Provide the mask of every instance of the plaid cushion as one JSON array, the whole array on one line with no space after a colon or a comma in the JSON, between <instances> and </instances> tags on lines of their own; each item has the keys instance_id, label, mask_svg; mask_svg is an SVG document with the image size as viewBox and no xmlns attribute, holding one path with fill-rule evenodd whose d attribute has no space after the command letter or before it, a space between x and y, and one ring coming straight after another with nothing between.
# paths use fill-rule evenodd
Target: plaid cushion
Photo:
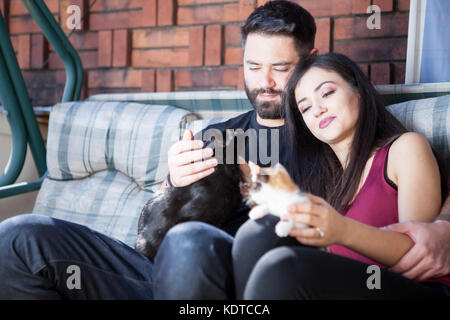
<instances>
[{"instance_id":1,"label":"plaid cushion","mask_svg":"<svg viewBox=\"0 0 450 320\"><path fill-rule=\"evenodd\" d=\"M450 95L446 95L433 98L414 100L388 106L387 107L390 112L405 125L408 130L420 133L426 137L435 150L441 154L445 158L449 159L450 141L450 114L449 110L450 106Z\"/></svg>"},{"instance_id":2,"label":"plaid cushion","mask_svg":"<svg viewBox=\"0 0 450 320\"><path fill-rule=\"evenodd\" d=\"M94 95L88 98L89 101L132 101L151 104L166 104L171 105L188 110L195 113L204 119L217 118L230 118L236 116L252 109L252 106L247 98L245 91L205 91L171 92L143 93L117 94L102 94Z\"/></svg>"},{"instance_id":3,"label":"plaid cushion","mask_svg":"<svg viewBox=\"0 0 450 320\"><path fill-rule=\"evenodd\" d=\"M112 94L99 94L89 97L88 100L95 101L131 101L143 103L156 104L171 105L197 113L202 119L219 118L230 118L253 109L246 95L245 91L229 90L231 91L197 91L175 92L163 92ZM444 83L403 84L391 85L380 85L375 87L383 97L387 104L391 104L403 102L409 100L433 97L450 94L450 82Z\"/></svg>"},{"instance_id":4,"label":"plaid cushion","mask_svg":"<svg viewBox=\"0 0 450 320\"><path fill-rule=\"evenodd\" d=\"M384 85L379 85L375 87L387 104L392 104L399 103L407 101L434 97L446 95L450 95L450 82L444 82L440 83L426 83L406 84Z\"/></svg>"},{"instance_id":5,"label":"plaid cushion","mask_svg":"<svg viewBox=\"0 0 450 320\"><path fill-rule=\"evenodd\" d=\"M132 180L127 176L116 170L105 170L96 173L90 177L85 179L60 181L47 178L43 182L32 213L40 214L73 222L83 225L108 235L123 242L132 247L136 239L138 221L142 208L156 190L143 190Z\"/></svg>"},{"instance_id":6,"label":"plaid cushion","mask_svg":"<svg viewBox=\"0 0 450 320\"><path fill-rule=\"evenodd\" d=\"M82 224L121 240L132 246L137 232L137 223L142 207L166 176L168 172L167 161L167 152L171 145L179 140L184 122L193 115L187 111L170 106L151 105L123 102L104 102L93 102L62 103L53 107L50 117L47 145L47 156L48 174L40 190L33 212L67 220Z\"/></svg>"}]
</instances>

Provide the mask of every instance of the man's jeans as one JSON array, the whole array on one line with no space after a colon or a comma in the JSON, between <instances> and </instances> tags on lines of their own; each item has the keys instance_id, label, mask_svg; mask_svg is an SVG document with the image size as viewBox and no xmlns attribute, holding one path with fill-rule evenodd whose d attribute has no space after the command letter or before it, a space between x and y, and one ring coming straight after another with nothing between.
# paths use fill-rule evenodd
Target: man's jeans
<instances>
[{"instance_id":1,"label":"man's jeans","mask_svg":"<svg viewBox=\"0 0 450 320\"><path fill-rule=\"evenodd\" d=\"M16 216L0 223L0 299L153 299L152 276L153 265L147 258L137 252L132 248L119 241L80 225L61 220L33 214Z\"/></svg>"},{"instance_id":2,"label":"man's jeans","mask_svg":"<svg viewBox=\"0 0 450 320\"><path fill-rule=\"evenodd\" d=\"M155 299L170 300L212 299L217 300L234 299L234 289L233 270L231 253L233 238L230 234L208 224L201 222L192 221L180 223L169 230L162 243L155 258L154 273L154 291ZM240 219L240 223L235 225L240 225L244 219ZM229 229L227 231L233 234Z\"/></svg>"},{"instance_id":3,"label":"man's jeans","mask_svg":"<svg viewBox=\"0 0 450 320\"><path fill-rule=\"evenodd\" d=\"M153 299L153 285L159 285L159 299L189 299L191 292L195 292L195 298L199 299L198 293L203 291L208 298L222 299L231 298L223 293L234 292L232 274L231 255L232 237L243 222L247 219L246 215L240 216L227 226L227 233L207 224L199 222L187 222L177 225L168 232L168 241L164 241L155 259L155 265L132 248L117 240L78 224L34 214L15 216L0 223L0 299ZM209 265L209 269L199 270L198 265ZM176 241L179 235L182 242ZM203 290L196 290L196 285Z\"/></svg>"}]
</instances>

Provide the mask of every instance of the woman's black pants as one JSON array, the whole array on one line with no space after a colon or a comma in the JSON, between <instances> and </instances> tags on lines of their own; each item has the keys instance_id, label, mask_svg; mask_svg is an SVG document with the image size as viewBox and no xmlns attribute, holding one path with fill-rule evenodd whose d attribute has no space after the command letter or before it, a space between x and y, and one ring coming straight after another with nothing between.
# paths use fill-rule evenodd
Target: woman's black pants
<instances>
[{"instance_id":1,"label":"woman's black pants","mask_svg":"<svg viewBox=\"0 0 450 320\"><path fill-rule=\"evenodd\" d=\"M314 248L300 245L294 237L280 238L275 234L275 224L280 220L272 215L255 221L249 220L238 230L232 248L233 268L235 284L235 292L237 299L294 299L298 300L311 299L397 299L420 298L441 298L450 297L450 290L446 285L437 283L420 283L406 278L385 268L380 268Z\"/></svg>"}]
</instances>

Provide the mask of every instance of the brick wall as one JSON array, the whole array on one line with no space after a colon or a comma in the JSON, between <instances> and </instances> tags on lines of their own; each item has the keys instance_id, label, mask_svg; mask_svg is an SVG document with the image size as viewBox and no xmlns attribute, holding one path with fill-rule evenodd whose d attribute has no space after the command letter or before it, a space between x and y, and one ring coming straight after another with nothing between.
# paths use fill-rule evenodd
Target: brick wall
<instances>
[{"instance_id":1,"label":"brick wall","mask_svg":"<svg viewBox=\"0 0 450 320\"><path fill-rule=\"evenodd\" d=\"M69 5L77 4L83 12L88 12L80 30L72 33L69 38L81 57L85 71L83 98L96 93L113 92L136 92L231 89L243 89L242 55L240 33L241 24L256 6L263 4L266 0L98 0L91 6L94 0L44 0L65 31L69 33L66 23L70 15L66 12ZM322 53L330 51L344 53L357 62L375 84L404 83L408 22L409 0L294 0L311 12L316 19L318 29L316 45ZM0 0L0 9L8 24L12 43L15 50L27 84L33 105L49 105L55 103L61 98L65 75L62 62L40 32L39 28L30 17L20 0ZM365 13L370 4L377 4L381 9L381 29L368 30L366 22L370 15Z\"/></svg>"}]
</instances>

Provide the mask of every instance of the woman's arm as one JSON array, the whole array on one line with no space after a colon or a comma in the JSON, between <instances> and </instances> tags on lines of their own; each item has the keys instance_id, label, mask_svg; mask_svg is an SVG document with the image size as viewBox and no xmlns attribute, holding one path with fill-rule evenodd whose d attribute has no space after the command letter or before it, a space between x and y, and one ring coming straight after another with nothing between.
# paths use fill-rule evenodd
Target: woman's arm
<instances>
[{"instance_id":1,"label":"woman's arm","mask_svg":"<svg viewBox=\"0 0 450 320\"><path fill-rule=\"evenodd\" d=\"M412 221L432 222L439 214L442 202L441 195L441 189L439 167L426 138L417 133L409 132L398 138L392 145L389 154L387 172L388 176L398 187L398 202L399 222Z\"/></svg>"},{"instance_id":2,"label":"woman's arm","mask_svg":"<svg viewBox=\"0 0 450 320\"><path fill-rule=\"evenodd\" d=\"M407 235L395 232L385 230L370 226L351 219L347 219L347 227L349 232L344 233L347 235L338 243L369 258L389 267L394 265L411 249L414 244L411 238Z\"/></svg>"},{"instance_id":3,"label":"woman's arm","mask_svg":"<svg viewBox=\"0 0 450 320\"><path fill-rule=\"evenodd\" d=\"M334 244L339 244L344 246L382 264L388 266L394 265L413 245L413 241L406 235L373 227L343 216L328 204L324 199L309 194L308 196L312 203L300 203L290 206L288 210L290 218L295 221L304 224L310 225L312 227L304 229L294 228L290 233L291 236L296 237L299 242L306 245L324 247ZM316 228L320 228L324 235L321 238Z\"/></svg>"}]
</instances>

